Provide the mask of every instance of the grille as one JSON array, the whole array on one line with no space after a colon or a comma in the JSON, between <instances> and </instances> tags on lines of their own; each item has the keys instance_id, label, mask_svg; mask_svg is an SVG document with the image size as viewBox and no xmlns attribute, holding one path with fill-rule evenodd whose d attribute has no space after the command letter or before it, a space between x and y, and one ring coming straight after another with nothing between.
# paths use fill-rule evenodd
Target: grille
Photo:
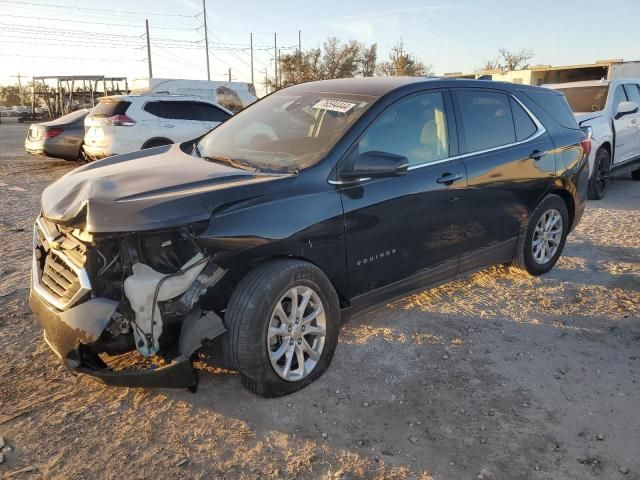
<instances>
[{"instance_id":1,"label":"grille","mask_svg":"<svg viewBox=\"0 0 640 480\"><path fill-rule=\"evenodd\" d=\"M43 272L40 281L41 286L51 295L56 297L61 303L68 304L80 290L81 286L79 278L75 271L70 268L56 253L50 251L45 259Z\"/></svg>"},{"instance_id":2,"label":"grille","mask_svg":"<svg viewBox=\"0 0 640 480\"><path fill-rule=\"evenodd\" d=\"M57 226L40 218L34 228L34 238L33 273L32 277L34 290L48 303L61 310L68 308L77 302L92 289L86 271L83 267L86 257L86 246L76 239L70 233L61 231Z\"/></svg>"}]
</instances>

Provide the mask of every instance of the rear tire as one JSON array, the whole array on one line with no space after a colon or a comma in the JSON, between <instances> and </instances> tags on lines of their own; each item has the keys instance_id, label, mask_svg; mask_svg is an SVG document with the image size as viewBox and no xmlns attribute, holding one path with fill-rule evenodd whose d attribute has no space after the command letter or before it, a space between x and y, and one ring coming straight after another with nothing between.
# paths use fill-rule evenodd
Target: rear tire
<instances>
[{"instance_id":1,"label":"rear tire","mask_svg":"<svg viewBox=\"0 0 640 480\"><path fill-rule=\"evenodd\" d=\"M521 233L519 237L516 254L512 264L513 266L534 276L544 274L551 270L559 258L563 250L569 229L569 217L567 207L563 199L556 195L550 194L545 197L536 208L530 217L528 223L522 226Z\"/></svg>"},{"instance_id":2,"label":"rear tire","mask_svg":"<svg viewBox=\"0 0 640 480\"><path fill-rule=\"evenodd\" d=\"M588 186L588 198L592 200L601 200L606 194L609 181L611 166L611 161L609 153L606 149L602 148L597 151L595 160L594 161L594 167Z\"/></svg>"},{"instance_id":3,"label":"rear tire","mask_svg":"<svg viewBox=\"0 0 640 480\"><path fill-rule=\"evenodd\" d=\"M329 366L336 348L340 325L340 311L337 295L330 281L318 267L307 262L291 259L270 261L250 272L238 285L230 299L225 317L228 334L225 347L226 363L239 370L242 383L247 389L258 395L269 398L283 396L302 389L320 377Z\"/></svg>"}]
</instances>

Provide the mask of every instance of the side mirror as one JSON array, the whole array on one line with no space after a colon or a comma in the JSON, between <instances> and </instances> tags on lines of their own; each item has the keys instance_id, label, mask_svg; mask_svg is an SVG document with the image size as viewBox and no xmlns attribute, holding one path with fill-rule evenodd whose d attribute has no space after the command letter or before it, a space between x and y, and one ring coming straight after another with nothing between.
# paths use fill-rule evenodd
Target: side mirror
<instances>
[{"instance_id":1,"label":"side mirror","mask_svg":"<svg viewBox=\"0 0 640 480\"><path fill-rule=\"evenodd\" d=\"M617 110L615 117L617 119L629 114L637 113L639 109L638 103L631 101L624 101L619 104Z\"/></svg>"},{"instance_id":2,"label":"side mirror","mask_svg":"<svg viewBox=\"0 0 640 480\"><path fill-rule=\"evenodd\" d=\"M375 151L370 151L359 155L356 160L351 170L341 172L340 177L349 180L353 180L365 178L379 178L399 176L407 172L409 165L408 159L403 156L390 153Z\"/></svg>"}]
</instances>

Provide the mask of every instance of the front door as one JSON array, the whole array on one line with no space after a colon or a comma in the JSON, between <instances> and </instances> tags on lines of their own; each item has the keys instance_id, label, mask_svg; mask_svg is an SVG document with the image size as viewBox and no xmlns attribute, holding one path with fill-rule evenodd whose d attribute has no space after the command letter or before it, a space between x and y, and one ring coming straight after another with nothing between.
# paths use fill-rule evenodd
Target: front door
<instances>
[{"instance_id":1,"label":"front door","mask_svg":"<svg viewBox=\"0 0 640 480\"><path fill-rule=\"evenodd\" d=\"M628 101L626 94L622 85L618 85L615 90L612 100L612 109L615 134L615 140L614 163L618 163L626 161L635 155L636 140L638 131L635 122L638 122L637 116L633 114L629 114L616 118L620 103Z\"/></svg>"},{"instance_id":2,"label":"front door","mask_svg":"<svg viewBox=\"0 0 640 480\"><path fill-rule=\"evenodd\" d=\"M455 274L464 236L464 225L466 221L466 174L461 160L451 158L458 152L448 90L432 90L403 97L385 110L368 128L347 156L346 163L363 153L374 151L390 153L407 157L410 166L408 172L402 176L378 179L366 179L341 185L340 189L345 215L347 254L350 294L353 297L406 278L421 271L432 270L434 274L447 277Z\"/></svg>"}]
</instances>

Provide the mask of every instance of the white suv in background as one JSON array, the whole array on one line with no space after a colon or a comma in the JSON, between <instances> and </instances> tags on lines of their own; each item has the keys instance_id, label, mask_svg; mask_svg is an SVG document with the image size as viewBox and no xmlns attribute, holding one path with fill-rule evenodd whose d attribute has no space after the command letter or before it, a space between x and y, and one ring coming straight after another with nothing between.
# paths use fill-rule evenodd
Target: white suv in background
<instances>
[{"instance_id":1,"label":"white suv in background","mask_svg":"<svg viewBox=\"0 0 640 480\"><path fill-rule=\"evenodd\" d=\"M92 160L143 149L187 141L199 137L230 117L232 112L219 105L201 98L188 96L147 94L149 95L120 95L101 98L99 102L85 119L84 151L87 158Z\"/></svg>"},{"instance_id":2,"label":"white suv in background","mask_svg":"<svg viewBox=\"0 0 640 480\"><path fill-rule=\"evenodd\" d=\"M590 199L598 200L605 196L611 171L623 167L628 167L640 160L640 79L586 81L545 85L563 93L572 109L579 125L591 139L592 145L591 153L589 157L590 177L588 193ZM636 168L632 173L632 178L640 181L640 168Z\"/></svg>"}]
</instances>

